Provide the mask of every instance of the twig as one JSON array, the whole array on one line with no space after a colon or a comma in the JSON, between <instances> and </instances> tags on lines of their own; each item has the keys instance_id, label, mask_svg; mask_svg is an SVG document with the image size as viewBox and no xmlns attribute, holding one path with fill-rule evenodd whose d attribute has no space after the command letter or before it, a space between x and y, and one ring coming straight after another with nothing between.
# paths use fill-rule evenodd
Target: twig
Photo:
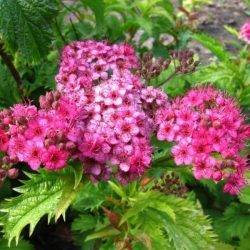
<instances>
[{"instance_id":1,"label":"twig","mask_svg":"<svg viewBox=\"0 0 250 250\"><path fill-rule=\"evenodd\" d=\"M4 63L8 68L15 81L17 84L18 89L21 96L22 98L23 96L23 89L22 87L23 83L20 75L12 61L11 56L5 52L3 45L4 44L0 42L0 55Z\"/></svg>"},{"instance_id":2,"label":"twig","mask_svg":"<svg viewBox=\"0 0 250 250\"><path fill-rule=\"evenodd\" d=\"M169 77L158 85L156 86L159 87L163 85L174 77L177 73L176 69Z\"/></svg>"}]
</instances>

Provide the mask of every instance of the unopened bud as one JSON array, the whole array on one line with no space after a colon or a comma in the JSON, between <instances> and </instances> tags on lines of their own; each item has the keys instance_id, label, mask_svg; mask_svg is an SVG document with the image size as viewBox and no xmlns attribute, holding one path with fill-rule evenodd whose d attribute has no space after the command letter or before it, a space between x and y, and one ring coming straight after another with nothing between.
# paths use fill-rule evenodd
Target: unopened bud
<instances>
[{"instance_id":1,"label":"unopened bud","mask_svg":"<svg viewBox=\"0 0 250 250\"><path fill-rule=\"evenodd\" d=\"M11 179L16 179L17 178L19 174L19 170L16 168L12 168L7 171L7 176Z\"/></svg>"}]
</instances>

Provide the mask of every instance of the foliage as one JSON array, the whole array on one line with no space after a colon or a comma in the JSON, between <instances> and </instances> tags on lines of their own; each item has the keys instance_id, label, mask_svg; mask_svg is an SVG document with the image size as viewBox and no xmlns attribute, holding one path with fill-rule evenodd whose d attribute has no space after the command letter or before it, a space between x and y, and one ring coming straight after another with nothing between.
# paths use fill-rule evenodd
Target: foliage
<instances>
[{"instance_id":1,"label":"foliage","mask_svg":"<svg viewBox=\"0 0 250 250\"><path fill-rule=\"evenodd\" d=\"M6 107L8 107L20 101L20 97L17 86L16 82L13 79L5 65L2 65L0 62L0 83L1 81L0 88L0 106L1 108Z\"/></svg>"},{"instance_id":2,"label":"foliage","mask_svg":"<svg viewBox=\"0 0 250 250\"><path fill-rule=\"evenodd\" d=\"M54 18L57 11L56 6L56 0L42 0L44 1L34 0L30 1L26 0L10 0L8 1L0 0L0 34L6 46L12 53L16 52L20 53L22 60L30 64L30 63L37 62L46 55L52 38L51 27L51 23Z\"/></svg>"},{"instance_id":3,"label":"foliage","mask_svg":"<svg viewBox=\"0 0 250 250\"><path fill-rule=\"evenodd\" d=\"M16 246L15 244L11 244L10 248L9 246L8 248L8 242L6 240L2 239L0 241L0 249L3 250L7 250L11 249L16 250L34 250L34 248L29 242L24 240L20 240L18 245Z\"/></svg>"},{"instance_id":4,"label":"foliage","mask_svg":"<svg viewBox=\"0 0 250 250\"><path fill-rule=\"evenodd\" d=\"M17 243L21 232L26 225L30 225L29 232L30 236L32 234L37 223L44 215L48 214L48 222L54 216L56 221L61 215L65 218L65 212L76 196L77 190L80 186L79 183L81 176L81 168L69 167L61 171L51 173L41 170L39 174L35 174L25 173L30 179L23 181L23 185L15 189L20 195L7 200L1 205L1 210L3 213L1 220L3 227L4 236L9 240L9 245L14 237Z\"/></svg>"},{"instance_id":5,"label":"foliage","mask_svg":"<svg viewBox=\"0 0 250 250\"><path fill-rule=\"evenodd\" d=\"M191 201L186 200L172 196L163 194L157 191L147 190L143 190L135 183L130 184L125 188L113 182L109 182L110 193L113 189L113 191L102 207L106 218L103 223L99 216L94 216L83 214L74 220L72 227L75 231L84 232L91 229L94 232L86 237L86 241L110 238L116 238L115 242L120 242L121 245L126 243L130 238L130 243L134 246L141 245L142 249L199 249L205 246L209 249L213 247L216 243L216 239L209 221L202 213L201 209ZM82 201L76 201L77 203L81 202L83 207L85 203ZM99 218L97 223L95 218ZM192 231L188 230L192 227ZM182 241L179 240L181 237Z\"/></svg>"}]
</instances>

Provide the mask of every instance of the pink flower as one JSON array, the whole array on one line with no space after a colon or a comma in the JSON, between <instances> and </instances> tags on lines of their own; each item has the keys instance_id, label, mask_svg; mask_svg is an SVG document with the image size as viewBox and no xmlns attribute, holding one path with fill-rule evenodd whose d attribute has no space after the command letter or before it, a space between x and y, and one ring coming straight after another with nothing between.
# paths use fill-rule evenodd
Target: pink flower
<instances>
[{"instance_id":1,"label":"pink flower","mask_svg":"<svg viewBox=\"0 0 250 250\"><path fill-rule=\"evenodd\" d=\"M136 124L135 120L130 118L125 119L118 122L116 128L115 126L115 131L117 135L123 142L127 143L131 140L133 136L137 135L139 133L139 129L137 125Z\"/></svg>"},{"instance_id":2,"label":"pink flower","mask_svg":"<svg viewBox=\"0 0 250 250\"><path fill-rule=\"evenodd\" d=\"M28 142L27 140L26 148L27 152L25 156L25 162L27 162L31 168L31 169L36 170L41 166L43 154L45 153L45 150L43 142L39 140L29 140Z\"/></svg>"},{"instance_id":3,"label":"pink flower","mask_svg":"<svg viewBox=\"0 0 250 250\"><path fill-rule=\"evenodd\" d=\"M250 44L250 21L248 21L241 27L239 37L248 44Z\"/></svg>"},{"instance_id":4,"label":"pink flower","mask_svg":"<svg viewBox=\"0 0 250 250\"><path fill-rule=\"evenodd\" d=\"M40 124L39 123L37 120L32 120L28 123L28 127L25 132L25 137L28 139L41 139L45 137L46 133L46 128Z\"/></svg>"},{"instance_id":5,"label":"pink flower","mask_svg":"<svg viewBox=\"0 0 250 250\"><path fill-rule=\"evenodd\" d=\"M246 138L249 137L243 117L235 101L209 86L191 90L182 98L177 98L172 104L170 109L165 108L157 111L155 121L157 128L157 138L160 140L174 141L176 144L172 150L177 165L181 164L194 165L194 174L195 178L200 179L204 178L213 180L216 182L223 179L230 182L225 186L225 190L234 190L228 192L235 193L242 185L240 179L236 181L229 181L228 172L243 175L246 170L244 161L240 159L241 150L245 147ZM174 112L174 116L170 114Z\"/></svg>"},{"instance_id":6,"label":"pink flower","mask_svg":"<svg viewBox=\"0 0 250 250\"><path fill-rule=\"evenodd\" d=\"M232 195L237 195L239 194L241 189L246 185L246 182L242 176L237 174L233 174L229 176L228 181L225 185L224 188L224 192L226 192Z\"/></svg>"},{"instance_id":7,"label":"pink flower","mask_svg":"<svg viewBox=\"0 0 250 250\"><path fill-rule=\"evenodd\" d=\"M196 159L196 160L194 164L194 174L195 178L199 180L205 178L203 179L208 179L212 178L213 174L213 166L209 165L209 161L207 159L203 157L204 158L200 158Z\"/></svg>"},{"instance_id":8,"label":"pink flower","mask_svg":"<svg viewBox=\"0 0 250 250\"><path fill-rule=\"evenodd\" d=\"M130 166L129 172L133 174L135 174L139 176L143 173L144 173L147 168L149 168L151 161L151 157L147 155L146 155L141 152L131 156L129 160Z\"/></svg>"},{"instance_id":9,"label":"pink flower","mask_svg":"<svg viewBox=\"0 0 250 250\"><path fill-rule=\"evenodd\" d=\"M95 134L86 133L85 132L83 141L80 146L80 150L86 158L87 157L92 158L102 163L106 161L111 148L105 141L103 137L98 134L95 133Z\"/></svg>"},{"instance_id":10,"label":"pink flower","mask_svg":"<svg viewBox=\"0 0 250 250\"><path fill-rule=\"evenodd\" d=\"M9 141L8 154L12 159L18 158L18 160L22 162L25 158L27 153L26 148L26 139L21 135L17 135L16 137L12 137Z\"/></svg>"},{"instance_id":11,"label":"pink flower","mask_svg":"<svg viewBox=\"0 0 250 250\"><path fill-rule=\"evenodd\" d=\"M55 145L51 145L44 153L42 156L42 161L45 167L46 168L52 170L57 170L62 168L65 167L66 164L68 159L69 154L67 151L58 149Z\"/></svg>"},{"instance_id":12,"label":"pink flower","mask_svg":"<svg viewBox=\"0 0 250 250\"><path fill-rule=\"evenodd\" d=\"M188 165L192 163L193 159L193 152L192 148L187 142L183 141L176 145L172 148L172 152L174 156L174 159L177 165L179 165L183 164Z\"/></svg>"},{"instance_id":13,"label":"pink flower","mask_svg":"<svg viewBox=\"0 0 250 250\"><path fill-rule=\"evenodd\" d=\"M8 148L9 140L8 136L7 135L4 130L3 131L0 127L0 151L6 152Z\"/></svg>"}]
</instances>

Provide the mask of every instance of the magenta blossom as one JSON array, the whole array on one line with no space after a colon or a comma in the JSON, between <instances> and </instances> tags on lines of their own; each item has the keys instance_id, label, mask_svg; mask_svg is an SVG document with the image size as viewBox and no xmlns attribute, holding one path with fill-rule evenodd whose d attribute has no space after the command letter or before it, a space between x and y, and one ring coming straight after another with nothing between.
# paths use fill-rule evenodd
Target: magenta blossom
<instances>
[{"instance_id":1,"label":"magenta blossom","mask_svg":"<svg viewBox=\"0 0 250 250\"><path fill-rule=\"evenodd\" d=\"M241 27L239 37L248 44L250 44L250 21L248 21Z\"/></svg>"}]
</instances>

